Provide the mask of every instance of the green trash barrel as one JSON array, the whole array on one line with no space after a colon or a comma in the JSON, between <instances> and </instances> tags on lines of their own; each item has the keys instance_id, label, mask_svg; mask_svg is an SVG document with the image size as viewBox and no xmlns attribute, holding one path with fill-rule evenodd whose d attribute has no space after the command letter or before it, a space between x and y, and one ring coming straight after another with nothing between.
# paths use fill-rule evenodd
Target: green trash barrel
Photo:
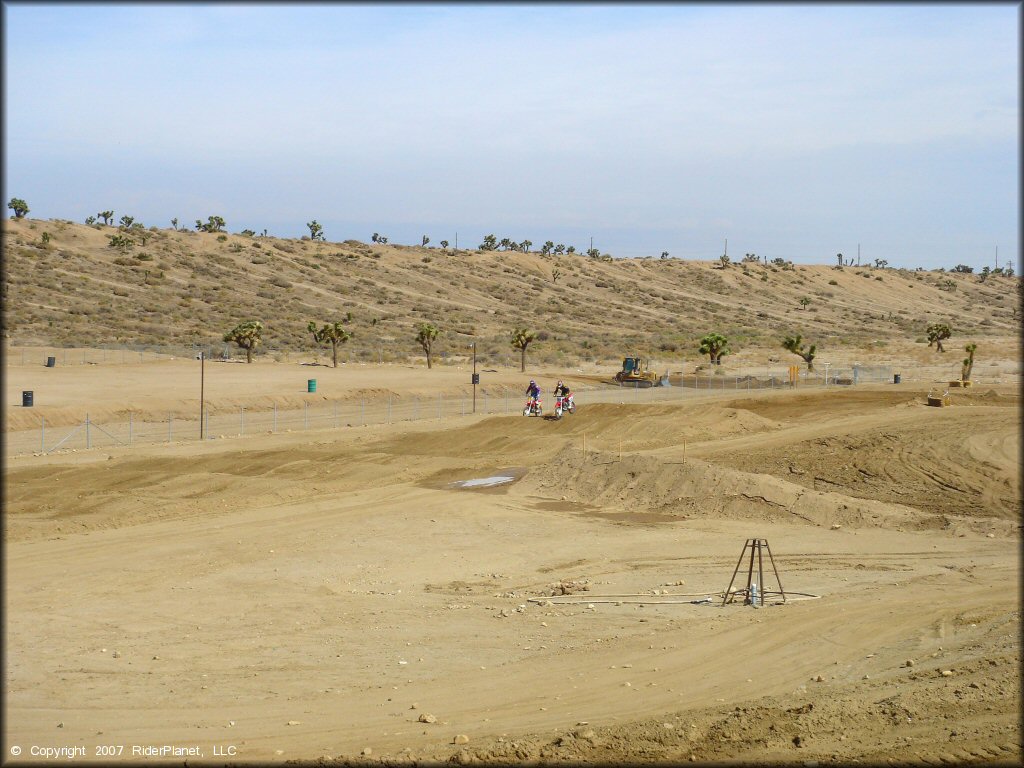
<instances>
[{"instance_id":1,"label":"green trash barrel","mask_svg":"<svg viewBox=\"0 0 1024 768\"><path fill-rule=\"evenodd\" d=\"M316 393L317 383L316 379L309 379L307 382L307 392L312 393Z\"/></svg>"},{"instance_id":2,"label":"green trash barrel","mask_svg":"<svg viewBox=\"0 0 1024 768\"><path fill-rule=\"evenodd\" d=\"M901 374L897 373L895 374L894 375L894 384L900 384L901 382Z\"/></svg>"}]
</instances>

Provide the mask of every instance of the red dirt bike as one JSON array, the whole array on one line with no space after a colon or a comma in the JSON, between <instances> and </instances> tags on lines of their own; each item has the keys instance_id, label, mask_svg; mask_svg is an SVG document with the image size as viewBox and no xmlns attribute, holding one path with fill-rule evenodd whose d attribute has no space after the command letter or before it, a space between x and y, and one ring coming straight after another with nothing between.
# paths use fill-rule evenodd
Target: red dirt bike
<instances>
[{"instance_id":1,"label":"red dirt bike","mask_svg":"<svg viewBox=\"0 0 1024 768\"><path fill-rule=\"evenodd\" d=\"M560 418L566 412L570 413L570 414L575 412L575 406L572 394L565 396L556 396L555 401L555 411L554 411L556 418Z\"/></svg>"},{"instance_id":2,"label":"red dirt bike","mask_svg":"<svg viewBox=\"0 0 1024 768\"><path fill-rule=\"evenodd\" d=\"M542 404L539 398L535 399L531 399L527 400L523 413L524 416L542 416Z\"/></svg>"}]
</instances>

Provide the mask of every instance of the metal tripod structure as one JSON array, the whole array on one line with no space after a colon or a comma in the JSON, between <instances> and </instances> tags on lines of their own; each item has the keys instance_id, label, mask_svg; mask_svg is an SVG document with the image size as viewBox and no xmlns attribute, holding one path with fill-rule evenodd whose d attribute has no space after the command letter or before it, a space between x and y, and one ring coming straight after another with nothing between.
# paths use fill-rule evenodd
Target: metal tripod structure
<instances>
[{"instance_id":1,"label":"metal tripod structure","mask_svg":"<svg viewBox=\"0 0 1024 768\"><path fill-rule=\"evenodd\" d=\"M783 604L787 601L770 548L766 539L747 539L732 578L724 594L722 605L733 601L740 596L744 597L744 604L752 604L756 607L764 606L766 597L770 595L781 595ZM767 551L768 558L778 586L778 591L765 590L764 575L763 551ZM746 587L735 592L731 591L749 547L750 553ZM756 554L757 572L755 582L754 564Z\"/></svg>"}]
</instances>

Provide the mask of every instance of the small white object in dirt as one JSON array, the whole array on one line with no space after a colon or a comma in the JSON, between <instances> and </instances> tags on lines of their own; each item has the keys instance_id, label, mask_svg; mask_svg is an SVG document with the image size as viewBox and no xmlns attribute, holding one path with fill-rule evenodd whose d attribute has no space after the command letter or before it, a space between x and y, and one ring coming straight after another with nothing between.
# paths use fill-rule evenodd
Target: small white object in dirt
<instances>
[{"instance_id":1,"label":"small white object in dirt","mask_svg":"<svg viewBox=\"0 0 1024 768\"><path fill-rule=\"evenodd\" d=\"M512 482L515 478L511 476L494 476L490 477L473 479L464 481L458 481L454 484L460 487L466 488L471 487L487 487Z\"/></svg>"},{"instance_id":2,"label":"small white object in dirt","mask_svg":"<svg viewBox=\"0 0 1024 768\"><path fill-rule=\"evenodd\" d=\"M837 523L836 523L831 526L832 531L833 530L837 530L841 528L841 525Z\"/></svg>"},{"instance_id":3,"label":"small white object in dirt","mask_svg":"<svg viewBox=\"0 0 1024 768\"><path fill-rule=\"evenodd\" d=\"M463 734L459 734L454 737L453 742L455 744L466 744L470 741L468 735Z\"/></svg>"},{"instance_id":4,"label":"small white object in dirt","mask_svg":"<svg viewBox=\"0 0 1024 768\"><path fill-rule=\"evenodd\" d=\"M364 747L361 753L364 756L370 756L372 753L372 749L369 747Z\"/></svg>"},{"instance_id":5,"label":"small white object in dirt","mask_svg":"<svg viewBox=\"0 0 1024 768\"><path fill-rule=\"evenodd\" d=\"M425 713L419 716L418 721L425 723L435 723L437 719L434 715Z\"/></svg>"},{"instance_id":6,"label":"small white object in dirt","mask_svg":"<svg viewBox=\"0 0 1024 768\"><path fill-rule=\"evenodd\" d=\"M301 722L299 721L293 720L289 720L287 723L288 726L296 726L301 724Z\"/></svg>"},{"instance_id":7,"label":"small white object in dirt","mask_svg":"<svg viewBox=\"0 0 1024 768\"><path fill-rule=\"evenodd\" d=\"M944 677L949 677L953 675L953 674L952 670L942 670L940 674Z\"/></svg>"},{"instance_id":8,"label":"small white object in dirt","mask_svg":"<svg viewBox=\"0 0 1024 768\"><path fill-rule=\"evenodd\" d=\"M911 659L907 659L909 660L906 660L905 665L906 667L910 667L914 666L915 661Z\"/></svg>"},{"instance_id":9,"label":"small white object in dirt","mask_svg":"<svg viewBox=\"0 0 1024 768\"><path fill-rule=\"evenodd\" d=\"M995 534L993 533L988 533L987 536L989 538L995 538Z\"/></svg>"}]
</instances>

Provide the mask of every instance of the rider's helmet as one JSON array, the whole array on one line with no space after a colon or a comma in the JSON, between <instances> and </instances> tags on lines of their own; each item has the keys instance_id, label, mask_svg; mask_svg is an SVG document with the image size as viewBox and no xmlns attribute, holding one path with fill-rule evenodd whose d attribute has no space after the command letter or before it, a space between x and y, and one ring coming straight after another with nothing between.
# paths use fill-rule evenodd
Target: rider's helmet
<instances>
[{"instance_id":1,"label":"rider's helmet","mask_svg":"<svg viewBox=\"0 0 1024 768\"><path fill-rule=\"evenodd\" d=\"M531 384L529 385L534 385L535 383L535 381L531 379L529 383Z\"/></svg>"},{"instance_id":2,"label":"rider's helmet","mask_svg":"<svg viewBox=\"0 0 1024 768\"><path fill-rule=\"evenodd\" d=\"M562 380L558 380L557 385L558 387L562 387L563 385L563 384Z\"/></svg>"}]
</instances>

